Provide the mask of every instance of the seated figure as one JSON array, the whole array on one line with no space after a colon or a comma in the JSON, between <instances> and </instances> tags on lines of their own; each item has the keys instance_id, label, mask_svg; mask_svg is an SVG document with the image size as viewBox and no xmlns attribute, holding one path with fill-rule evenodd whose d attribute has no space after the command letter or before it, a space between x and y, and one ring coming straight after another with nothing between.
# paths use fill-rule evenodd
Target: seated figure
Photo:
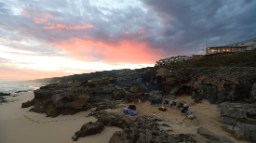
<instances>
[{"instance_id":1,"label":"seated figure","mask_svg":"<svg viewBox=\"0 0 256 143\"><path fill-rule=\"evenodd\" d=\"M178 103L180 104L176 107L179 108L183 108L184 103L183 105L183 103Z\"/></svg>"}]
</instances>

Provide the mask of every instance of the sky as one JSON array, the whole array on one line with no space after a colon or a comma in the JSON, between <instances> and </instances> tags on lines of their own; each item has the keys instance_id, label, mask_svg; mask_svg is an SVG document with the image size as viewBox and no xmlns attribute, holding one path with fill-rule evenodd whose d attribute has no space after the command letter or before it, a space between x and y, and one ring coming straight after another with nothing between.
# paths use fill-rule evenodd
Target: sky
<instances>
[{"instance_id":1,"label":"sky","mask_svg":"<svg viewBox=\"0 0 256 143\"><path fill-rule=\"evenodd\" d=\"M256 0L162 0L0 0L0 80L23 80L65 76L68 75L115 69L133 69L154 66L155 62L160 59L180 55L185 55L190 56L194 54L202 54L202 50L206 44L209 46L219 46L233 43L245 40L256 38Z\"/></svg>"}]
</instances>

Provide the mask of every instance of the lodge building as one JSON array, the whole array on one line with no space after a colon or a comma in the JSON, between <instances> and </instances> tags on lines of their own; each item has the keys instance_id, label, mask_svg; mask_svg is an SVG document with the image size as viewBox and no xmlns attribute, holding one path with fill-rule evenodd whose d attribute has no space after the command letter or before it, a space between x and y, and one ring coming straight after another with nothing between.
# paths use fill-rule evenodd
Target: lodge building
<instances>
[{"instance_id":1,"label":"lodge building","mask_svg":"<svg viewBox=\"0 0 256 143\"><path fill-rule=\"evenodd\" d=\"M249 40L236 43L226 45L222 46L211 47L207 47L207 44L203 50L204 55L214 54L218 53L227 52L242 52L246 51L255 50L256 48L256 39L253 39Z\"/></svg>"}]
</instances>

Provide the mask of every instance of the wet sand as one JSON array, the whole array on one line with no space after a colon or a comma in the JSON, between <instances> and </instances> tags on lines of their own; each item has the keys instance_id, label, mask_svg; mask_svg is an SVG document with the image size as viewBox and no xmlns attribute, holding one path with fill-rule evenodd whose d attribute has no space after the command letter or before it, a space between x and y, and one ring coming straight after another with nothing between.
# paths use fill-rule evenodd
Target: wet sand
<instances>
[{"instance_id":1,"label":"wet sand","mask_svg":"<svg viewBox=\"0 0 256 143\"><path fill-rule=\"evenodd\" d=\"M0 143L74 143L71 138L75 132L79 130L83 124L92 121L96 121L95 117L84 117L90 113L88 112L80 112L74 115L67 115L63 116L61 115L55 118L45 117L45 114L41 114L27 111L31 108L21 108L21 103L25 102L29 100L33 99L33 92L28 92L24 93L20 93L15 97L7 97L6 100L15 100L15 102L11 102L7 104L0 105ZM105 127L105 129L99 134L94 135L80 138L76 142L80 143L84 142L91 143L108 143L111 137L115 131L121 131L121 128L111 127Z\"/></svg>"}]
</instances>

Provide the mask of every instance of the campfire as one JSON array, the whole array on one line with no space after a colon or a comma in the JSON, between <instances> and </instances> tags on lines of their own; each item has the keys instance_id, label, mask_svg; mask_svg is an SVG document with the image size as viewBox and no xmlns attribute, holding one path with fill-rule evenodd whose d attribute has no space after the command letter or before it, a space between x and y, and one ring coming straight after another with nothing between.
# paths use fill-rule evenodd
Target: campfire
<instances>
[{"instance_id":1,"label":"campfire","mask_svg":"<svg viewBox=\"0 0 256 143\"><path fill-rule=\"evenodd\" d=\"M166 107L165 109L164 106L160 107L162 108L157 108L162 111L167 111Z\"/></svg>"}]
</instances>

